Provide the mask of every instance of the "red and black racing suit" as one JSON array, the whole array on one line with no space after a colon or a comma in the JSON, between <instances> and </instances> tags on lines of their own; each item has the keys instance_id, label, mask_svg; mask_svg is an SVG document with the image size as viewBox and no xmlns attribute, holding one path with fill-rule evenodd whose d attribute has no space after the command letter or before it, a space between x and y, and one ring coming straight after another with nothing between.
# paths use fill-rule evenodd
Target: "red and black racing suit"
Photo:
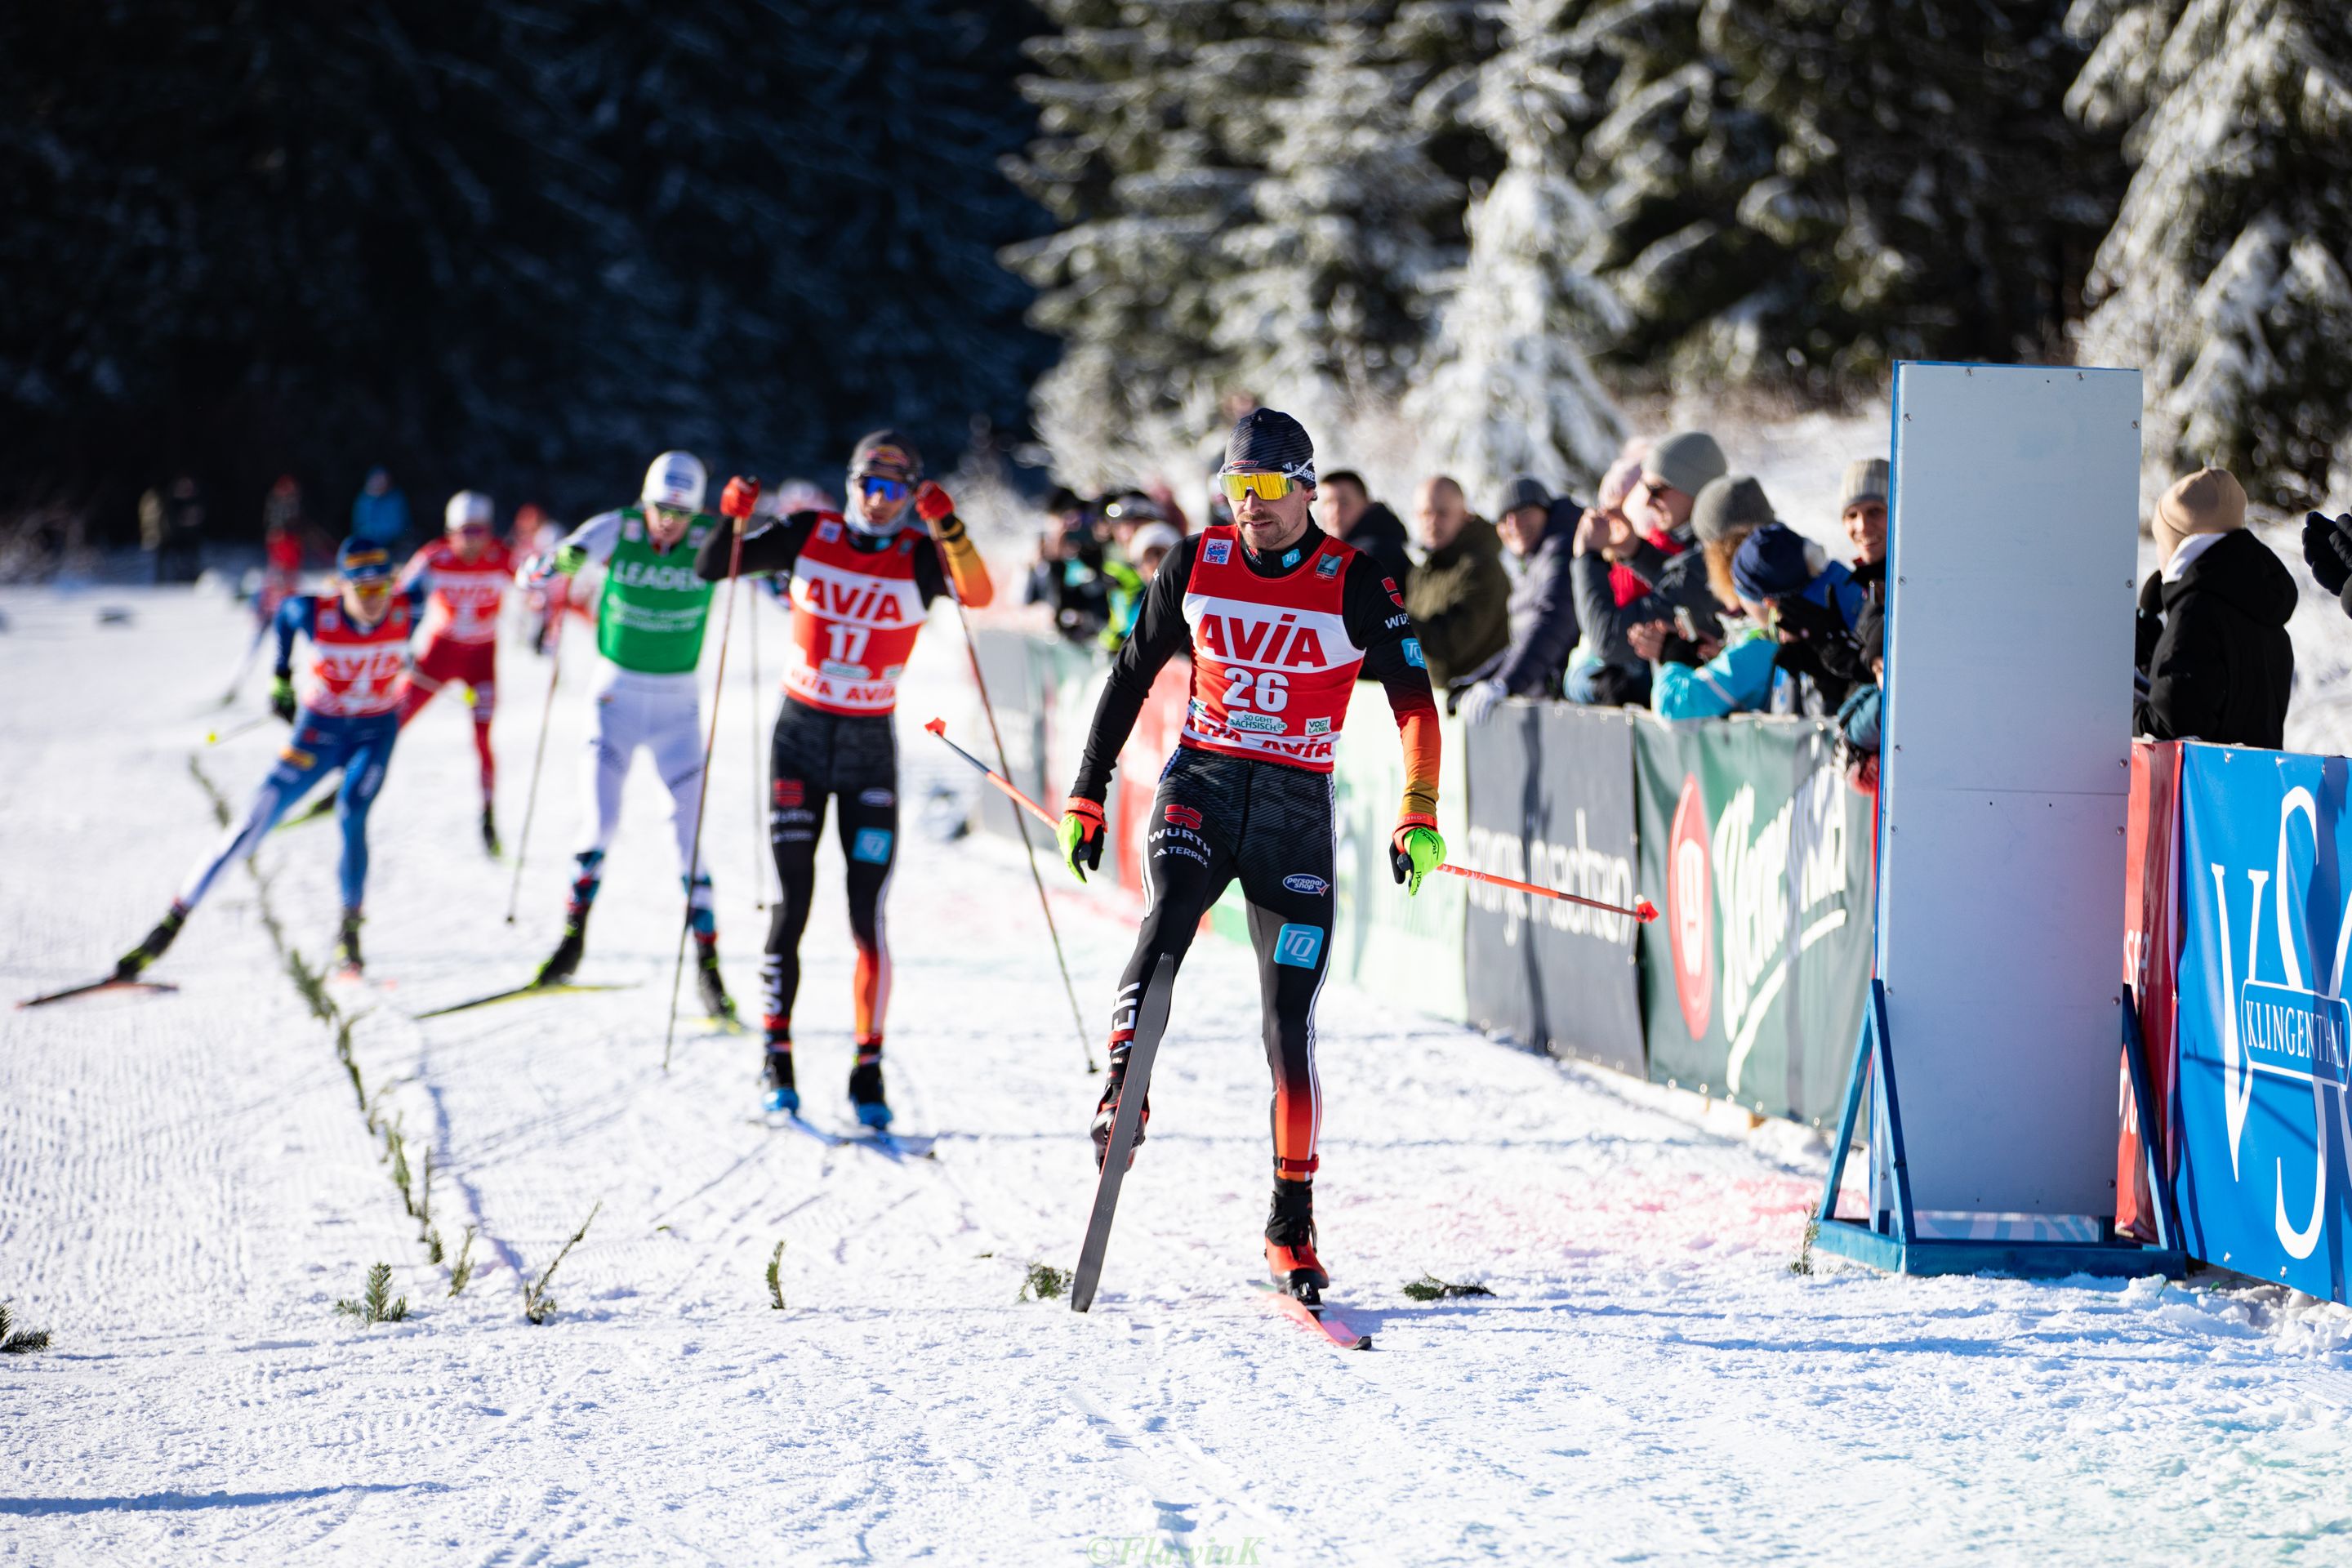
<instances>
[{"instance_id":1,"label":"red and black racing suit","mask_svg":"<svg viewBox=\"0 0 2352 1568\"><path fill-rule=\"evenodd\" d=\"M1394 584L1371 558L1311 527L1295 546L1264 559L1250 552L1229 526L1183 540L1150 580L1135 631L1118 655L1096 712L1072 795L1098 803L1157 672L1174 653L1190 650L1194 665L1186 726L1153 799L1147 849L1148 910L1116 1004L1110 1048L1117 1058L1129 1044L1142 989L1163 953L1181 963L1205 911L1237 877L1260 966L1265 1048L1275 1084L1271 1117L1277 1178L1304 1181L1315 1172L1321 1106L1314 1058L1314 1006L1328 968L1336 855L1331 752L1358 670L1383 684L1405 748L1404 815L1433 822L1439 752L1437 716L1422 652Z\"/></svg>"}]
</instances>

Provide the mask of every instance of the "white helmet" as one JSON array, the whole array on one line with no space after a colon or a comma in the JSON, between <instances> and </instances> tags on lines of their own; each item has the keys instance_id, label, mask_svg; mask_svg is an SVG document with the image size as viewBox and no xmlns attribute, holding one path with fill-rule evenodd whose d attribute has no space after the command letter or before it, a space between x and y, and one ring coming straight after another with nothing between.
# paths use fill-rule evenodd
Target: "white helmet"
<instances>
[{"instance_id":1,"label":"white helmet","mask_svg":"<svg viewBox=\"0 0 2352 1568\"><path fill-rule=\"evenodd\" d=\"M445 509L445 529L453 532L469 523L493 524L494 508L492 499L485 493L463 489L449 498Z\"/></svg>"},{"instance_id":2,"label":"white helmet","mask_svg":"<svg viewBox=\"0 0 2352 1568\"><path fill-rule=\"evenodd\" d=\"M707 474L703 463L692 454L681 451L667 451L656 458L647 468L641 497L646 503L674 506L698 511L702 509L707 487Z\"/></svg>"}]
</instances>

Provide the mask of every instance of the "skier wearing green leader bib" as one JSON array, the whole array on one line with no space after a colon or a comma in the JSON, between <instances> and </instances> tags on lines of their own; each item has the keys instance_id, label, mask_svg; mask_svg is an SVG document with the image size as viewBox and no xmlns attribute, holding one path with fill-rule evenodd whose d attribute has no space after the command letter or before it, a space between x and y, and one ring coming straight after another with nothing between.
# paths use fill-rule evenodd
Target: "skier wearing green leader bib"
<instances>
[{"instance_id":1,"label":"skier wearing green leader bib","mask_svg":"<svg viewBox=\"0 0 2352 1568\"><path fill-rule=\"evenodd\" d=\"M625 779L636 751L646 750L672 797L671 823L685 885L689 891L699 995L711 1016L732 1019L735 1008L719 972L710 879L694 856L704 751L696 679L713 590L694 570L697 550L727 521L701 511L708 480L703 464L689 453L672 451L656 458L647 470L641 502L590 519L563 539L551 556L525 566L526 586L596 563L604 567L597 630L600 664L594 686L595 720L583 761L584 823L562 940L532 984L556 985L571 980L583 955L586 922L601 883L602 863L617 824Z\"/></svg>"}]
</instances>

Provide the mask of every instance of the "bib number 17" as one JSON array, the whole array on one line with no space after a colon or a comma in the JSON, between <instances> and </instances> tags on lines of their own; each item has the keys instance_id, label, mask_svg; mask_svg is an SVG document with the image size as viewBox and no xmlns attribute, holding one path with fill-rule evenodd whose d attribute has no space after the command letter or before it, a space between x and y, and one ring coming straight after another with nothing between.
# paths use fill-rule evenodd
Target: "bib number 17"
<instances>
[{"instance_id":1,"label":"bib number 17","mask_svg":"<svg viewBox=\"0 0 2352 1568\"><path fill-rule=\"evenodd\" d=\"M1232 668L1227 671L1229 687L1223 704L1229 709L1252 710L1272 713L1284 711L1287 704L1287 677L1279 671L1260 672L1244 668Z\"/></svg>"}]
</instances>

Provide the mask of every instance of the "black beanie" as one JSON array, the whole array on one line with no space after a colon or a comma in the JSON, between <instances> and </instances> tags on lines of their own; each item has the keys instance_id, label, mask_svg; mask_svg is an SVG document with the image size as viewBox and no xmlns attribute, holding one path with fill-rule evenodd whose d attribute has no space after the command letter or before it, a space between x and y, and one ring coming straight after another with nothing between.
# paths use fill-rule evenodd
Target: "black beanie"
<instances>
[{"instance_id":1,"label":"black beanie","mask_svg":"<svg viewBox=\"0 0 2352 1568\"><path fill-rule=\"evenodd\" d=\"M1244 468L1282 472L1310 486L1315 483L1313 444L1300 423L1286 414L1263 407L1252 410L1236 423L1228 440L1224 462L1227 468Z\"/></svg>"}]
</instances>

